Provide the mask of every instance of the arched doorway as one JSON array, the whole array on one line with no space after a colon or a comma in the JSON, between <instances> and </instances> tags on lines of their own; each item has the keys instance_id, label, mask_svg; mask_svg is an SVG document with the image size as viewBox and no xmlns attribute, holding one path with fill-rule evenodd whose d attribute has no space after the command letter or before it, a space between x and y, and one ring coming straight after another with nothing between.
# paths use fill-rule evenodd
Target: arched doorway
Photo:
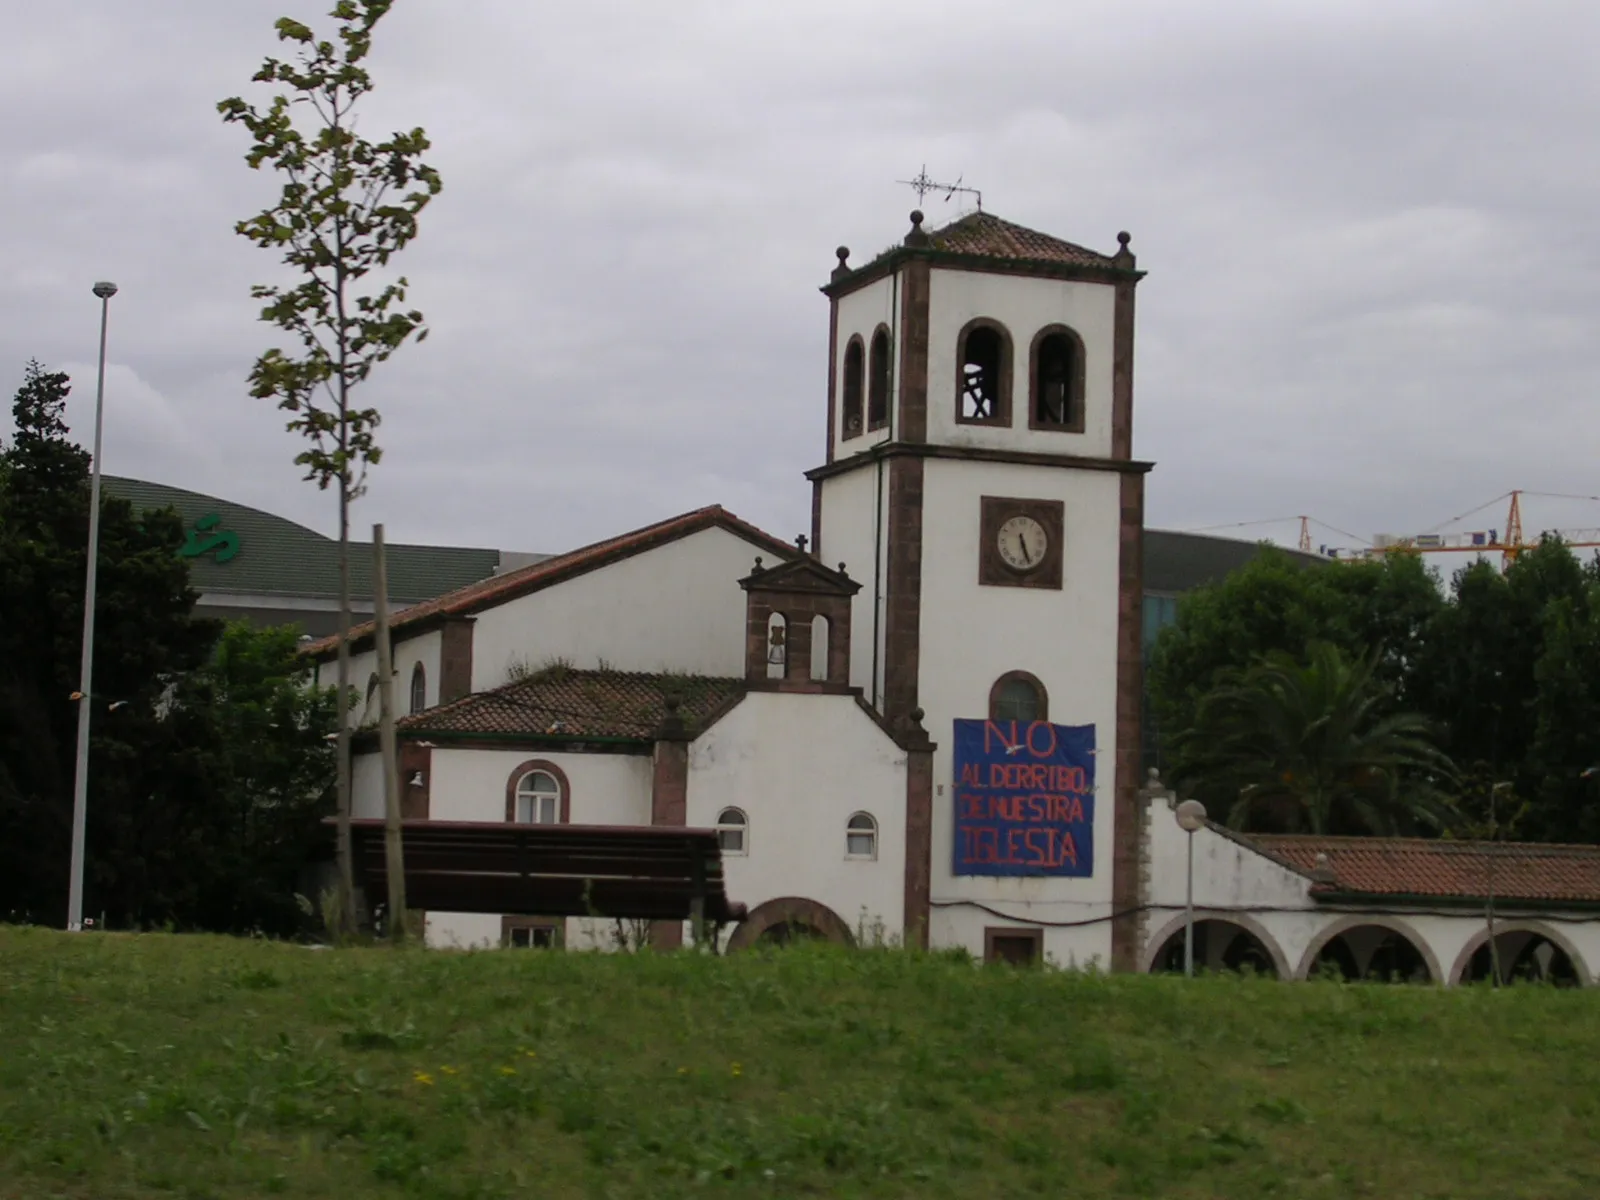
<instances>
[{"instance_id":1,"label":"arched doorway","mask_svg":"<svg viewBox=\"0 0 1600 1200\"><path fill-rule=\"evenodd\" d=\"M775 946L789 945L806 940L823 940L845 945L854 945L854 939L848 925L828 907L813 900L800 897L783 897L764 902L753 909L731 934L726 948L729 953L758 945Z\"/></svg>"},{"instance_id":2,"label":"arched doorway","mask_svg":"<svg viewBox=\"0 0 1600 1200\"><path fill-rule=\"evenodd\" d=\"M1196 971L1220 971L1247 972L1277 979L1281 974L1276 957L1264 937L1236 922L1218 918L1196 919L1194 926L1194 963ZM1181 974L1184 969L1185 937L1183 925L1181 920L1161 943L1151 959L1150 973L1174 972Z\"/></svg>"},{"instance_id":3,"label":"arched doorway","mask_svg":"<svg viewBox=\"0 0 1600 1200\"><path fill-rule=\"evenodd\" d=\"M1495 948L1498 952L1501 982L1539 982L1561 987L1580 987L1584 981L1582 972L1570 953L1544 932L1534 928L1520 928L1495 933ZM1461 969L1458 982L1479 983L1491 981L1494 971L1494 961L1486 931L1476 941Z\"/></svg>"},{"instance_id":4,"label":"arched doorway","mask_svg":"<svg viewBox=\"0 0 1600 1200\"><path fill-rule=\"evenodd\" d=\"M1426 984L1433 981L1434 975L1424 950L1407 934L1387 924L1352 924L1328 936L1318 948L1314 942L1305 977L1312 979L1332 977L1345 980Z\"/></svg>"}]
</instances>

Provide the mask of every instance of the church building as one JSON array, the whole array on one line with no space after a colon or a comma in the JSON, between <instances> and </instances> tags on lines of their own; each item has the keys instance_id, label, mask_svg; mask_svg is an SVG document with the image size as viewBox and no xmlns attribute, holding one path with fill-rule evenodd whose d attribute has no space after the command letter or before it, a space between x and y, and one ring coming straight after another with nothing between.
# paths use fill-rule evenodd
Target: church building
<instances>
[{"instance_id":1,"label":"church building","mask_svg":"<svg viewBox=\"0 0 1600 1200\"><path fill-rule=\"evenodd\" d=\"M711 506L483 580L396 613L392 623L404 813L433 820L715 827L728 891L749 915L726 935L730 949L801 930L844 941L881 939L967 948L975 955L1139 970L1141 594L1144 477L1151 465L1133 457L1133 349L1137 267L1124 232L1114 253L1102 253L977 212L931 231L917 212L899 245L856 267L843 247L827 284L830 364L816 412L826 426L825 455L811 471L812 530L791 545ZM429 912L430 945L603 944L610 921ZM383 815L372 687L356 712L355 815ZM352 680L376 679L371 624L355 628ZM333 680L335 641L310 644L323 684ZM679 944L685 931L657 923L655 944Z\"/></svg>"}]
</instances>

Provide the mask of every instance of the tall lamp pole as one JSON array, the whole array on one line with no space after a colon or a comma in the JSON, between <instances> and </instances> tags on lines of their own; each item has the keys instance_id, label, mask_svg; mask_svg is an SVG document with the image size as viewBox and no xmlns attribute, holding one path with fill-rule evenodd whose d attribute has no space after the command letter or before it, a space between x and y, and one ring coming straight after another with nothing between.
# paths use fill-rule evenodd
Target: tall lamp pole
<instances>
[{"instance_id":1,"label":"tall lamp pole","mask_svg":"<svg viewBox=\"0 0 1600 1200\"><path fill-rule=\"evenodd\" d=\"M1190 979L1193 975L1193 932L1194 920L1193 897L1193 834L1206 824L1206 812L1202 803L1190 798L1178 804L1175 813L1177 822L1187 835L1187 863L1184 959L1185 976Z\"/></svg>"},{"instance_id":2,"label":"tall lamp pole","mask_svg":"<svg viewBox=\"0 0 1600 1200\"><path fill-rule=\"evenodd\" d=\"M67 928L72 931L82 930L90 726L92 707L92 679L99 529L104 386L109 299L119 290L114 283L102 281L93 285L93 292L102 302L94 434L80 680L80 689L74 696L79 706L75 771L69 902Z\"/></svg>"}]
</instances>

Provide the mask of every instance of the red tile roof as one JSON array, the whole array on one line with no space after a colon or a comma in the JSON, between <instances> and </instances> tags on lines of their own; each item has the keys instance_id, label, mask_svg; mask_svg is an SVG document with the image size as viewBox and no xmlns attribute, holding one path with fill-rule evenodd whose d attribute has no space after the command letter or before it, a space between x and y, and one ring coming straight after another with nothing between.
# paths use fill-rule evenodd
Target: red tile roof
<instances>
[{"instance_id":1,"label":"red tile roof","mask_svg":"<svg viewBox=\"0 0 1600 1200\"><path fill-rule=\"evenodd\" d=\"M556 666L490 691L478 693L399 719L396 729L413 737L428 734L594 738L652 740L666 716L668 697L678 700L677 714L692 733L702 729L745 690L745 680L732 678L570 669Z\"/></svg>"},{"instance_id":2,"label":"red tile roof","mask_svg":"<svg viewBox=\"0 0 1600 1200\"><path fill-rule=\"evenodd\" d=\"M796 556L796 548L744 521L715 504L489 578L394 613L390 622L392 635L446 616L465 615L489 608L656 547L713 527L725 529L784 560ZM301 653L324 659L337 652L337 636L330 636L304 645ZM364 622L351 628L352 647L372 640L373 622Z\"/></svg>"},{"instance_id":3,"label":"red tile roof","mask_svg":"<svg viewBox=\"0 0 1600 1200\"><path fill-rule=\"evenodd\" d=\"M1494 894L1498 899L1550 902L1600 903L1600 846L1454 841L1433 839L1246 834L1241 838L1306 875L1316 869L1318 854L1326 854L1334 881L1316 885L1314 892L1465 899L1483 899L1487 894L1492 869Z\"/></svg>"},{"instance_id":4,"label":"red tile roof","mask_svg":"<svg viewBox=\"0 0 1600 1200\"><path fill-rule=\"evenodd\" d=\"M938 229L929 231L931 249L948 253L1022 261L1109 268L1115 265L1112 258L1076 244L1020 226L985 212L976 212L960 218Z\"/></svg>"}]
</instances>

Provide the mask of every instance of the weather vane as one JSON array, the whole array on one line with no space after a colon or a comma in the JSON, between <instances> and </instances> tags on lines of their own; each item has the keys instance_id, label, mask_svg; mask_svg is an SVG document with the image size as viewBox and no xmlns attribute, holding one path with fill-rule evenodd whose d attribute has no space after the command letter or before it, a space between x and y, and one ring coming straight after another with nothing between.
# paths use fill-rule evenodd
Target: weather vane
<instances>
[{"instance_id":1,"label":"weather vane","mask_svg":"<svg viewBox=\"0 0 1600 1200\"><path fill-rule=\"evenodd\" d=\"M959 176L953 184L940 183L931 179L928 175L924 164L918 175L911 180L896 181L913 188L917 192L919 206L923 203L927 194L937 192L945 192L944 199L947 203L956 194L969 194L973 196L978 210L982 212L982 194L978 189L963 186L963 176Z\"/></svg>"}]
</instances>

